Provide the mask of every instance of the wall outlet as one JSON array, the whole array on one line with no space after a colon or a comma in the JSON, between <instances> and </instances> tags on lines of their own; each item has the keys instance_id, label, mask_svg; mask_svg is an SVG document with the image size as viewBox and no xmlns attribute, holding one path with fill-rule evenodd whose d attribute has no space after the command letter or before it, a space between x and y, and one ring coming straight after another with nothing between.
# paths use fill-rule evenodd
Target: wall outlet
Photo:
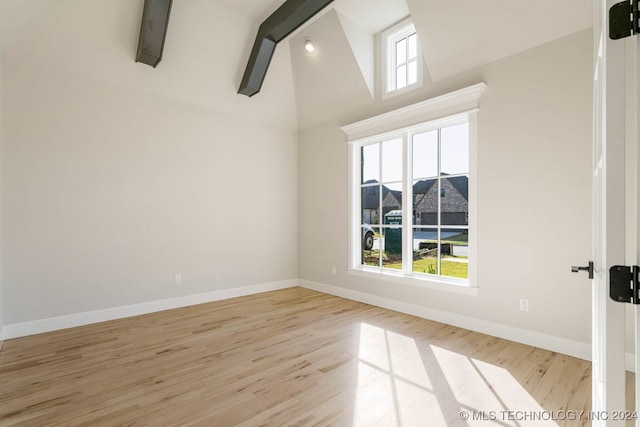
<instances>
[{"instance_id":1,"label":"wall outlet","mask_svg":"<svg viewBox=\"0 0 640 427\"><path fill-rule=\"evenodd\" d=\"M332 266L332 267L331 271L333 276L336 276L337 272L337 270L335 266Z\"/></svg>"},{"instance_id":2,"label":"wall outlet","mask_svg":"<svg viewBox=\"0 0 640 427\"><path fill-rule=\"evenodd\" d=\"M181 284L182 280L181 274L175 274L174 279L174 284L179 285L177 284Z\"/></svg>"},{"instance_id":3,"label":"wall outlet","mask_svg":"<svg viewBox=\"0 0 640 427\"><path fill-rule=\"evenodd\" d=\"M526 312L530 311L529 310L529 300L527 299L520 299L519 306L521 311Z\"/></svg>"}]
</instances>

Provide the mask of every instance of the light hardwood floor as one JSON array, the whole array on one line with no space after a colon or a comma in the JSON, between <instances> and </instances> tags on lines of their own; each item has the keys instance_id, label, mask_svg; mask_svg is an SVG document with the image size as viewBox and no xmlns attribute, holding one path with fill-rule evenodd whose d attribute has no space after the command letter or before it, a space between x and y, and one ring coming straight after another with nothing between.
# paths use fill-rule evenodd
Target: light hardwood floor
<instances>
[{"instance_id":1,"label":"light hardwood floor","mask_svg":"<svg viewBox=\"0 0 640 427\"><path fill-rule=\"evenodd\" d=\"M300 288L293 288L6 341L0 356L0 425L50 426L59 425L148 425L256 426L311 425L414 426L528 425L523 416L562 417L562 411L590 410L590 363L575 358ZM589 425L585 415L582 420L537 422L531 425ZM480 422L472 420L474 416L497 419ZM461 411L467 411L472 419L461 420Z\"/></svg>"}]
</instances>

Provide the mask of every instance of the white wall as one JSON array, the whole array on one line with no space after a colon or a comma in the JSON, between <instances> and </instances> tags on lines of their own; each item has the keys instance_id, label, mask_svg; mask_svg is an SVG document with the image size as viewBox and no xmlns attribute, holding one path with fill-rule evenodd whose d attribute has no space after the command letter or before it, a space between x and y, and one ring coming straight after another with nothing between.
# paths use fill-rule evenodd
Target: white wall
<instances>
[{"instance_id":1,"label":"white wall","mask_svg":"<svg viewBox=\"0 0 640 427\"><path fill-rule=\"evenodd\" d=\"M570 273L570 266L585 263L590 257L591 198L590 194L592 33L587 30L507 58L427 88L424 99L482 81L489 85L480 102L478 154L479 159L478 268L478 296L468 296L368 279L347 274L347 219L348 148L339 126L371 116L391 107L375 105L335 117L330 121L300 131L299 270L301 279L439 310L582 343L590 343L590 287L586 276ZM518 311L521 297L530 300L530 312ZM338 274L332 277L331 266L338 266Z\"/></svg>"},{"instance_id":2,"label":"white wall","mask_svg":"<svg viewBox=\"0 0 640 427\"><path fill-rule=\"evenodd\" d=\"M3 222L4 204L4 164L3 160L4 148L4 82L3 76L4 72L4 59L2 54L0 52L0 349L1 349L4 336L3 334L4 318L4 240L4 231Z\"/></svg>"},{"instance_id":3,"label":"white wall","mask_svg":"<svg viewBox=\"0 0 640 427\"><path fill-rule=\"evenodd\" d=\"M252 43L252 22L214 3L203 0L174 4L163 61L156 69L134 62L142 3L124 0L102 3L70 0L45 16L6 54L4 81L5 126L4 317L6 326L65 315L297 278L297 143L295 107L288 45L278 50L262 92L251 99L235 94L244 63L245 42ZM233 29L238 37L219 37L227 29ZM174 285L174 274L182 274L182 284ZM88 24L85 16L101 16Z\"/></svg>"},{"instance_id":4,"label":"white wall","mask_svg":"<svg viewBox=\"0 0 640 427\"><path fill-rule=\"evenodd\" d=\"M5 274L6 325L74 313L297 277L296 216L296 132L140 92L135 92L98 81L20 62L7 61L5 71L7 112L5 151L6 182L5 189ZM175 273L182 273L182 285L173 285Z\"/></svg>"}]
</instances>

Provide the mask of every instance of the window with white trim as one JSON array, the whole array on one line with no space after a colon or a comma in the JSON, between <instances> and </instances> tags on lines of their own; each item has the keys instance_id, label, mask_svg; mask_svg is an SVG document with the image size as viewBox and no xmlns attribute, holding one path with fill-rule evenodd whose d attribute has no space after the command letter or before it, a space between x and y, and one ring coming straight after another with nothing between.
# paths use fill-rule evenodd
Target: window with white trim
<instances>
[{"instance_id":1,"label":"window with white trim","mask_svg":"<svg viewBox=\"0 0 640 427\"><path fill-rule=\"evenodd\" d=\"M349 136L350 152L350 272L370 274L396 281L408 281L414 284L451 284L475 286L475 268L477 251L475 214L476 196L476 156L477 108L479 97L487 86L482 83L471 87L341 128ZM402 123L403 127L395 128L395 123ZM450 114L442 117L444 111Z\"/></svg>"},{"instance_id":2,"label":"window with white trim","mask_svg":"<svg viewBox=\"0 0 640 427\"><path fill-rule=\"evenodd\" d=\"M415 28L413 24L410 20L406 20L387 30L381 33L383 89L382 93L383 99L422 86L422 55L420 46Z\"/></svg>"},{"instance_id":3,"label":"window with white trim","mask_svg":"<svg viewBox=\"0 0 640 427\"><path fill-rule=\"evenodd\" d=\"M468 280L469 241L469 124L465 117L460 117L461 123L433 128L425 123L425 130L404 131L376 142L361 145L359 150L360 176L360 226L362 230L361 260L363 266L462 279ZM408 221L403 218L403 189L408 192L407 199L412 201ZM410 233L410 246L407 259L403 259L403 234L407 234L406 227Z\"/></svg>"}]
</instances>

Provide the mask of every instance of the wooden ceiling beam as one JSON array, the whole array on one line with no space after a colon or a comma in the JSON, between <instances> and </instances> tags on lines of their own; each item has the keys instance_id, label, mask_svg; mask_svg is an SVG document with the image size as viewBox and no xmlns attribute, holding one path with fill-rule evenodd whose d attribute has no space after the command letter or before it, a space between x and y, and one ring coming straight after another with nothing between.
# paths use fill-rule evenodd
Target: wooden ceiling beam
<instances>
[{"instance_id":1,"label":"wooden ceiling beam","mask_svg":"<svg viewBox=\"0 0 640 427\"><path fill-rule=\"evenodd\" d=\"M136 62L142 62L155 68L161 60L167 31L172 2L172 0L145 0L142 18L136 57Z\"/></svg>"},{"instance_id":2,"label":"wooden ceiling beam","mask_svg":"<svg viewBox=\"0 0 640 427\"><path fill-rule=\"evenodd\" d=\"M287 0L260 25L243 77L238 93L251 97L260 91L262 85L277 44L327 6L334 0Z\"/></svg>"}]
</instances>

